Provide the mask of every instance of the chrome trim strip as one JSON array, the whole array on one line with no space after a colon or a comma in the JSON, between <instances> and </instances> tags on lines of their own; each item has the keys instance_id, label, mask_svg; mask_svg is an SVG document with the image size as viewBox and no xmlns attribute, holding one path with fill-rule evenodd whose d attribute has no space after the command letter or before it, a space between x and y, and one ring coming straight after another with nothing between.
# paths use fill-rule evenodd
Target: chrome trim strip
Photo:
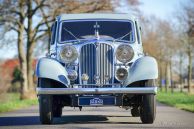
<instances>
[{"instance_id":1,"label":"chrome trim strip","mask_svg":"<svg viewBox=\"0 0 194 129\"><path fill-rule=\"evenodd\" d=\"M118 93L119 94L124 94L122 93L127 94L156 94L157 92L157 87L142 87L144 88L132 87L134 88L130 87L132 88L36 88L37 93L38 95L45 94L51 94L55 95L60 94L114 94Z\"/></svg>"},{"instance_id":2,"label":"chrome trim strip","mask_svg":"<svg viewBox=\"0 0 194 129\"><path fill-rule=\"evenodd\" d=\"M119 83L113 83L115 84L111 83L113 84L75 84L72 86L85 86L89 85L102 86L108 86L106 85L113 86L121 86L121 84Z\"/></svg>"}]
</instances>

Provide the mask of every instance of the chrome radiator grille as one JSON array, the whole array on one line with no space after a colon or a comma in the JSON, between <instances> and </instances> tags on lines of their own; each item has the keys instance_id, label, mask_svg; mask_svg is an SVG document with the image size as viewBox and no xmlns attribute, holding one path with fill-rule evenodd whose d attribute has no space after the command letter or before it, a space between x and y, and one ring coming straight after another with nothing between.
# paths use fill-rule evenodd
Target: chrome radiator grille
<instances>
[{"instance_id":1,"label":"chrome radiator grille","mask_svg":"<svg viewBox=\"0 0 194 129\"><path fill-rule=\"evenodd\" d=\"M80 75L84 74L84 73L88 75L89 77L88 84L96 84L95 77L95 76L99 76L98 83L99 84L103 84L112 83L113 81L113 51L112 46L108 45L109 44L100 43L96 48L95 44L89 44L85 45L81 48L80 59ZM107 81L104 79L106 78L110 79ZM83 84L83 81L81 81L81 84Z\"/></svg>"}]
</instances>

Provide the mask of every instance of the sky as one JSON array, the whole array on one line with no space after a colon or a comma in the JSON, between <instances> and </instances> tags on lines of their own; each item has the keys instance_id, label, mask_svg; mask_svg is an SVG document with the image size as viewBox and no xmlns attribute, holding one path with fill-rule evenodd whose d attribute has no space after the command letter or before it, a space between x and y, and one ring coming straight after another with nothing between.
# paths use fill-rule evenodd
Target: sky
<instances>
[{"instance_id":1,"label":"sky","mask_svg":"<svg viewBox=\"0 0 194 129\"><path fill-rule=\"evenodd\" d=\"M190 0L141 0L139 1L143 4L140 5L140 9L144 14L149 16L150 15L154 15L159 18L170 21L171 16L172 16L174 12L175 14L175 10L180 6L180 3L188 2ZM0 55L1 55L0 59L4 58L3 59L16 57L17 53L17 47L16 46L10 47L9 48L5 47L6 48L0 48ZM124 0L120 0L122 1ZM123 10L125 10L124 8Z\"/></svg>"},{"instance_id":2,"label":"sky","mask_svg":"<svg viewBox=\"0 0 194 129\"><path fill-rule=\"evenodd\" d=\"M167 20L174 14L175 14L177 9L179 8L180 4L182 4L189 1L190 0L141 0L139 1L143 4L141 6L140 4L140 9L144 14L149 15L154 15L159 18Z\"/></svg>"}]
</instances>

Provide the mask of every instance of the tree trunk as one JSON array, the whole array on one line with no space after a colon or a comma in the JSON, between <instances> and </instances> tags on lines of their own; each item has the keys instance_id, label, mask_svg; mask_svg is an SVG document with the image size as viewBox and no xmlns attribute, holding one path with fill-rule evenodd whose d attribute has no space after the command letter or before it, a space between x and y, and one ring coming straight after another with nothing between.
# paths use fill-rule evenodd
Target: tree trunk
<instances>
[{"instance_id":1,"label":"tree trunk","mask_svg":"<svg viewBox=\"0 0 194 129\"><path fill-rule=\"evenodd\" d=\"M175 92L174 91L174 87L173 78L172 65L172 55L170 58L170 65L169 63L170 67L170 81L171 89L171 93Z\"/></svg>"},{"instance_id":2,"label":"tree trunk","mask_svg":"<svg viewBox=\"0 0 194 129\"><path fill-rule=\"evenodd\" d=\"M28 97L28 91L27 74L27 67L26 56L24 46L23 40L24 28L24 7L23 5L24 1L19 1L19 10L20 16L19 14L18 28L18 32L17 30L18 36L17 46L18 50L18 57L20 64L21 78L20 82L21 86L20 95L20 99L27 99Z\"/></svg>"},{"instance_id":3,"label":"tree trunk","mask_svg":"<svg viewBox=\"0 0 194 129\"><path fill-rule=\"evenodd\" d=\"M48 53L50 53L50 49L51 35L51 28L48 21L47 17L43 9L44 8L40 8L42 14L45 22L46 27L47 25L48 33L48 43L47 50L48 48Z\"/></svg>"},{"instance_id":4,"label":"tree trunk","mask_svg":"<svg viewBox=\"0 0 194 129\"><path fill-rule=\"evenodd\" d=\"M162 91L162 63L161 58L160 56L159 63L159 70L160 68L159 73L159 78L160 84L159 82L160 91Z\"/></svg>"},{"instance_id":5,"label":"tree trunk","mask_svg":"<svg viewBox=\"0 0 194 129\"><path fill-rule=\"evenodd\" d=\"M166 79L165 84L165 92L168 92L169 78L169 74L168 70L169 72L169 67L168 62L166 62L165 73L165 81Z\"/></svg>"},{"instance_id":6,"label":"tree trunk","mask_svg":"<svg viewBox=\"0 0 194 129\"><path fill-rule=\"evenodd\" d=\"M160 63L160 69L159 78L160 84L159 82L160 90L161 92L162 90L162 67Z\"/></svg>"},{"instance_id":7,"label":"tree trunk","mask_svg":"<svg viewBox=\"0 0 194 129\"><path fill-rule=\"evenodd\" d=\"M18 48L18 56L20 64L21 77L22 79L20 81L21 86L21 90L20 99L26 99L27 97L28 91L27 76L27 70L26 57L24 49L23 39L24 27L23 25L20 25L18 29L18 40L17 44Z\"/></svg>"},{"instance_id":8,"label":"tree trunk","mask_svg":"<svg viewBox=\"0 0 194 129\"><path fill-rule=\"evenodd\" d=\"M35 48L31 46L28 48L27 55L27 68L28 80L28 84L29 90L33 93L35 93L35 90L33 78L34 74L33 63L33 54L32 56L33 52L33 48Z\"/></svg>"},{"instance_id":9,"label":"tree trunk","mask_svg":"<svg viewBox=\"0 0 194 129\"><path fill-rule=\"evenodd\" d=\"M182 66L183 62L183 59L182 58L183 54L181 52L180 54L179 58L180 56L179 63L179 72L180 72L179 76L180 90L181 94L183 91L183 81L182 74L182 70L183 64Z\"/></svg>"},{"instance_id":10,"label":"tree trunk","mask_svg":"<svg viewBox=\"0 0 194 129\"><path fill-rule=\"evenodd\" d=\"M191 88L192 74L192 56L191 49L189 46L188 51L188 56L189 60L188 69L188 93L191 93Z\"/></svg>"},{"instance_id":11,"label":"tree trunk","mask_svg":"<svg viewBox=\"0 0 194 129\"><path fill-rule=\"evenodd\" d=\"M32 98L36 97L36 95L33 79L34 72L33 71L33 55L34 41L33 37L34 33L32 26L32 15L33 17L32 10L32 0L28 0L27 2L28 12L28 21L27 36L28 37L27 40L27 74L28 82L29 94L30 98Z\"/></svg>"}]
</instances>

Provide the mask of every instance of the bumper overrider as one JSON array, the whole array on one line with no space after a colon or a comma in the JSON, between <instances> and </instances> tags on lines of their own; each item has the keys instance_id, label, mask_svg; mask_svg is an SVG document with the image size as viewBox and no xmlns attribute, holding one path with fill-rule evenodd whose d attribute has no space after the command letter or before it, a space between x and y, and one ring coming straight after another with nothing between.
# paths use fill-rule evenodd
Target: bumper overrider
<instances>
[{"instance_id":1,"label":"bumper overrider","mask_svg":"<svg viewBox=\"0 0 194 129\"><path fill-rule=\"evenodd\" d=\"M60 95L77 94L156 94L157 92L157 87L138 87L122 88L38 88L40 87L36 88L37 94L40 95L44 94L55 95Z\"/></svg>"}]
</instances>

